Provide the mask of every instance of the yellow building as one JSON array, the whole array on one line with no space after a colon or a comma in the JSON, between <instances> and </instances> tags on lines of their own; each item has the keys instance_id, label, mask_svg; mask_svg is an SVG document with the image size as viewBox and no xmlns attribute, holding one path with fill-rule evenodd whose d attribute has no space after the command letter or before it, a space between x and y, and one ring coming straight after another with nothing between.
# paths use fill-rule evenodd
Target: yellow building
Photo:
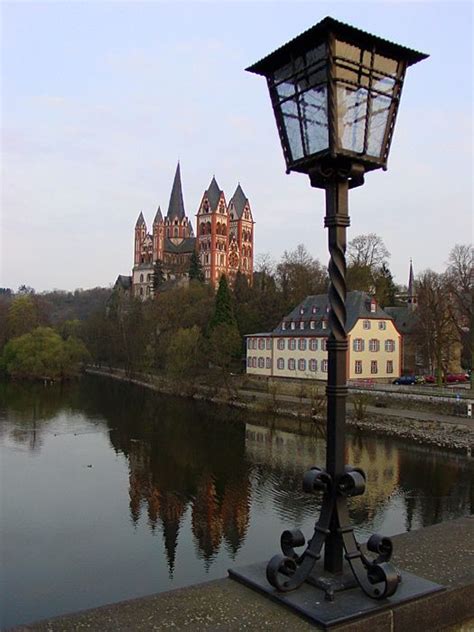
<instances>
[{"instance_id":1,"label":"yellow building","mask_svg":"<svg viewBox=\"0 0 474 632\"><path fill-rule=\"evenodd\" d=\"M327 340L330 333L328 319L329 307L327 295L309 296L284 318L272 332L247 335L247 373L262 376L303 378L326 380L328 367L327 350ZM356 291L348 293L346 301L348 347L347 380L374 380L388 382L399 377L401 368L402 338L393 321L392 317L382 310L373 297L363 292Z\"/></svg>"}]
</instances>

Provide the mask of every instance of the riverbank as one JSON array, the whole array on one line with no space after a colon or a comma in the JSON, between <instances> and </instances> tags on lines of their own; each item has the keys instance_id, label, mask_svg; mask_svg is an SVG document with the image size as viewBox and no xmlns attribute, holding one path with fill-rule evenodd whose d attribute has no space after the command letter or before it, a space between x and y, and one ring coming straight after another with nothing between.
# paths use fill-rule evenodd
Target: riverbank
<instances>
[{"instance_id":1,"label":"riverbank","mask_svg":"<svg viewBox=\"0 0 474 632\"><path fill-rule=\"evenodd\" d=\"M352 430L400 438L421 445L451 450L470 456L474 453L474 419L442 414L433 409L432 402L429 410L402 408L388 408L386 401L381 403L379 396L371 399L362 394L362 400L355 397L354 401L348 403L347 425ZM178 386L166 377L150 374L127 375L124 370L87 367L86 372L93 375L98 375L142 386L164 394L184 396L230 406L269 416L283 417L307 421L310 429L317 425L324 427L325 419L325 410L322 396L314 393L312 397L303 396L297 397L288 393L264 392L242 388L238 378L224 387L182 382ZM384 395L385 400L390 397L389 393ZM295 430L302 431L299 425Z\"/></svg>"}]
</instances>

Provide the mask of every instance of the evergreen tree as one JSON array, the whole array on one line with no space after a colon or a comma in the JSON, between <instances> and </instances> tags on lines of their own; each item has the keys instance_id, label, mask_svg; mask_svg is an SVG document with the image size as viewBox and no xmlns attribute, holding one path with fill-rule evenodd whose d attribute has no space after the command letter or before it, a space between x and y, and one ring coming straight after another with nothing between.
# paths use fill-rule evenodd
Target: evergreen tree
<instances>
[{"instance_id":1,"label":"evergreen tree","mask_svg":"<svg viewBox=\"0 0 474 632\"><path fill-rule=\"evenodd\" d=\"M164 283L165 279L163 271L162 261L159 259L157 259L154 264L153 269L153 289L155 293L156 293L163 283Z\"/></svg>"},{"instance_id":2,"label":"evergreen tree","mask_svg":"<svg viewBox=\"0 0 474 632\"><path fill-rule=\"evenodd\" d=\"M190 265L188 273L190 280L195 280L199 282L204 282L205 278L201 263L196 251L193 251L190 260Z\"/></svg>"},{"instance_id":3,"label":"evergreen tree","mask_svg":"<svg viewBox=\"0 0 474 632\"><path fill-rule=\"evenodd\" d=\"M237 325L232 306L232 298L227 281L226 276L222 275L220 279L218 288L215 299L215 308L213 317L210 324L210 330L214 329L217 325L226 324L233 326L237 329Z\"/></svg>"}]
</instances>

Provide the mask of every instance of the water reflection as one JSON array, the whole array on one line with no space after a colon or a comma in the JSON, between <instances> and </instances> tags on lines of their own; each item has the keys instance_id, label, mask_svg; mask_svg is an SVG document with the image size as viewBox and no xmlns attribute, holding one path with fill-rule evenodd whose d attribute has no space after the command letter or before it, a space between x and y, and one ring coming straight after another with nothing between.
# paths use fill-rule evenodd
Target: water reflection
<instances>
[{"instance_id":1,"label":"water reflection","mask_svg":"<svg viewBox=\"0 0 474 632\"><path fill-rule=\"evenodd\" d=\"M325 464L325 431L311 423L301 423L302 435L290 432L296 421L249 416L238 411L159 395L147 390L103 379L88 378L67 387L0 385L0 457L2 461L2 539L6 601L0 607L9 625L224 576L227 567L267 559L277 551L281 530L298 527L309 537L320 506L320 499L301 492L302 474L312 465ZM386 439L354 434L347 436L346 461L365 470L368 480L366 493L350 501L351 518L361 536L377 531L390 535L470 513L473 505L473 462L461 456L424 449ZM40 599L37 586L43 586L46 594Z\"/></svg>"}]
</instances>

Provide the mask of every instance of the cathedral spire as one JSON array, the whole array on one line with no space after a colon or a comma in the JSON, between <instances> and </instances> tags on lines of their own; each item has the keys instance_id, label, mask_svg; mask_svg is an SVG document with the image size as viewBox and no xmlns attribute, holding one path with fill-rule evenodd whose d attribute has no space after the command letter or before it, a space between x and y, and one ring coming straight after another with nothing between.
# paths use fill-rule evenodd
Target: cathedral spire
<instances>
[{"instance_id":1,"label":"cathedral spire","mask_svg":"<svg viewBox=\"0 0 474 632\"><path fill-rule=\"evenodd\" d=\"M210 184L206 192L206 193L211 211L216 210L222 192L217 183L214 175Z\"/></svg>"},{"instance_id":2,"label":"cathedral spire","mask_svg":"<svg viewBox=\"0 0 474 632\"><path fill-rule=\"evenodd\" d=\"M168 210L167 216L170 220L176 218L181 221L186 215L184 205L182 190L180 170L180 166L179 162L178 162L171 193Z\"/></svg>"},{"instance_id":3,"label":"cathedral spire","mask_svg":"<svg viewBox=\"0 0 474 632\"><path fill-rule=\"evenodd\" d=\"M157 211L155 215L154 222L152 223L156 224L162 221L163 219L161 208L159 205Z\"/></svg>"},{"instance_id":4,"label":"cathedral spire","mask_svg":"<svg viewBox=\"0 0 474 632\"><path fill-rule=\"evenodd\" d=\"M242 217L245 207L248 202L248 199L242 189L239 182L238 185L229 203L229 204L233 206L238 218Z\"/></svg>"},{"instance_id":5,"label":"cathedral spire","mask_svg":"<svg viewBox=\"0 0 474 632\"><path fill-rule=\"evenodd\" d=\"M145 222L142 211L141 213L140 211L136 224L136 228L137 227L141 225L145 225Z\"/></svg>"},{"instance_id":6,"label":"cathedral spire","mask_svg":"<svg viewBox=\"0 0 474 632\"><path fill-rule=\"evenodd\" d=\"M412 259L410 259L409 278L408 284L407 301L409 305L413 306L417 303L416 302L414 283L414 275L413 270Z\"/></svg>"}]
</instances>

